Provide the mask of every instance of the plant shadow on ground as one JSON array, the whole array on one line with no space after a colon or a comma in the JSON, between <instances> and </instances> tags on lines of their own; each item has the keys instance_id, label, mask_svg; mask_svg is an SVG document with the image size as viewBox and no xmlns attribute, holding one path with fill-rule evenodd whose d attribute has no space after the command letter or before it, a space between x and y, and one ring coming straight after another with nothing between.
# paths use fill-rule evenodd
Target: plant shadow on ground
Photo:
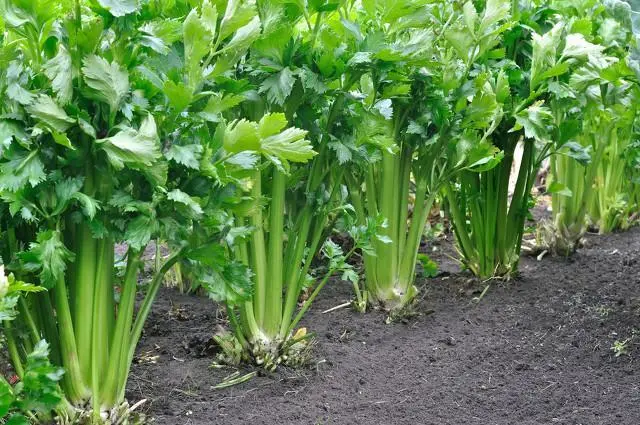
<instances>
[{"instance_id":1,"label":"plant shadow on ground","mask_svg":"<svg viewBox=\"0 0 640 425\"><path fill-rule=\"evenodd\" d=\"M226 389L212 389L234 370L209 369L216 349L210 343L212 335L225 321L217 306L205 298L181 295L168 289L162 291L145 331L128 386L128 398L133 402L147 397L146 411L159 425L180 424L545 424L636 424L640 415L640 384L639 373L640 337L632 338L635 328L640 328L640 228L623 233L589 237L589 244L569 260L547 256L539 263L534 257L523 257L520 277L506 283L493 283L480 302L471 301L478 292L447 254L454 252L450 243L442 240L433 256L442 265L440 277L420 282L428 292L416 309L426 313L387 325L381 312L362 315L345 308L322 315L322 311L349 300L351 286L337 281L329 284L302 323L317 334L316 361L303 371L281 368L276 372ZM612 345L629 339L622 354L616 358Z\"/></svg>"}]
</instances>

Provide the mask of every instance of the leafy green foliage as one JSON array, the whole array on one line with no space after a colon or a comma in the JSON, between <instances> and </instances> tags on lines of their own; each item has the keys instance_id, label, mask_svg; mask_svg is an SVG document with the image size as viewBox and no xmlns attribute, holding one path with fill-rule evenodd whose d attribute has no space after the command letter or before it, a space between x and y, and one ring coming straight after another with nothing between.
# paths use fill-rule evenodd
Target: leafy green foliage
<instances>
[{"instance_id":1,"label":"leafy green foliage","mask_svg":"<svg viewBox=\"0 0 640 425\"><path fill-rule=\"evenodd\" d=\"M43 340L38 343L27 357L24 374L20 382L12 386L2 377L0 377L0 418L7 420L6 424L29 424L30 422L25 415L47 413L57 407L62 400L58 384L64 373L63 369L52 365L49 360L49 345Z\"/></svg>"},{"instance_id":2,"label":"leafy green foliage","mask_svg":"<svg viewBox=\"0 0 640 425\"><path fill-rule=\"evenodd\" d=\"M193 253L243 233L233 224L230 211L235 201L224 196L231 185L247 182L245 171L255 165L260 154L282 166L306 160L314 154L303 132L281 128L260 135L257 121L250 126L261 144L252 149L239 146L232 152L225 149L225 141L233 140L240 105L253 87L233 78L234 70L262 29L254 1L149 2L134 0L107 0L68 2L2 0L4 32L0 52L0 92L6 100L0 108L0 230L2 234L1 255L17 275L51 291L28 298L20 310L21 323L34 323L29 332L12 332L16 367L27 362L24 355L37 332L52 342L52 357L67 369L61 385L70 404L83 406L92 398L95 406L112 407L120 404L135 347L163 274L177 261L187 262L192 270L201 270L211 291L243 299L251 292L249 268L231 259L228 249L206 259ZM139 257L152 239L165 242L173 253L155 272L144 300L136 312L135 297ZM115 243L127 244L127 271L121 279L115 280L113 250ZM16 298L6 297L7 309L16 305ZM243 145L246 134L238 132L238 144ZM43 320L29 320L37 309Z\"/></svg>"},{"instance_id":3,"label":"leafy green foliage","mask_svg":"<svg viewBox=\"0 0 640 425\"><path fill-rule=\"evenodd\" d=\"M62 241L60 232L56 231L45 231L39 233L37 241L30 244L29 250L21 253L20 257L23 262L23 267L27 270L33 272L39 271L39 275L40 283L46 288L53 288L64 276L68 262L74 259L73 253L66 248Z\"/></svg>"},{"instance_id":4,"label":"leafy green foliage","mask_svg":"<svg viewBox=\"0 0 640 425\"><path fill-rule=\"evenodd\" d=\"M575 250L589 223L607 231L623 224L629 211L637 209L637 201L623 193L633 193L633 184L622 177L624 166L623 153L636 137L637 104L638 94L637 66L633 58L637 42L634 32L632 12L628 5L619 1L609 1L601 5L589 3L586 8L576 9L560 4L561 10L583 24L570 26L561 58L571 58L564 63L576 67L569 77L549 84L551 99L549 103L551 115L557 128L553 135L557 137L557 155L551 159L550 187L554 216L553 223L541 227L541 238L543 244L563 255L571 254Z\"/></svg>"},{"instance_id":5,"label":"leafy green foliage","mask_svg":"<svg viewBox=\"0 0 640 425\"><path fill-rule=\"evenodd\" d=\"M0 377L0 419L5 419L7 423L28 424L27 415L47 413L58 406L62 399L58 385L64 371L60 368L54 366L48 361L49 351L48 344L42 339L35 346L33 350L27 357L21 380L12 386L4 377ZM44 288L16 280L13 274L6 275L4 266L0 264L0 320L5 321L13 321L17 315L16 306L20 297L30 293L40 292Z\"/></svg>"},{"instance_id":6,"label":"leafy green foliage","mask_svg":"<svg viewBox=\"0 0 640 425\"><path fill-rule=\"evenodd\" d=\"M110 63L106 60L96 55L89 55L83 59L82 73L86 84L92 89L90 96L109 105L111 114L115 114L119 109L130 88L128 74L118 63L114 62Z\"/></svg>"}]
</instances>

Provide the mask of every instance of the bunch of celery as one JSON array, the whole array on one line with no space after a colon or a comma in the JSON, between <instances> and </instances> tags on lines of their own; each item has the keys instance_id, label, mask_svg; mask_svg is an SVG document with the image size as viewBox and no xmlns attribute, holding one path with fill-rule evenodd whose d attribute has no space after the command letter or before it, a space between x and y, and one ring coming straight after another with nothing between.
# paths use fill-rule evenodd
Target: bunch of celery
<instances>
[{"instance_id":1,"label":"bunch of celery","mask_svg":"<svg viewBox=\"0 0 640 425\"><path fill-rule=\"evenodd\" d=\"M251 360L270 370L283 361L290 363L304 361L307 334L296 327L318 293L334 273L349 271L345 254L327 239L340 215L346 210L342 181L344 169L335 166L335 160L349 88L357 78L337 65L348 61L348 51L336 57L341 38L334 36L344 5L336 3L330 7L319 5L290 5L286 8L272 2L259 2L258 11L263 20L269 23L251 49L248 61L239 67L237 75L257 87L257 91L247 90L236 120L226 130L223 147L237 165L236 178L238 205L234 210L234 227L241 229L229 243L234 255L250 268L253 276L253 293L247 298L220 296L227 304L234 335L217 337L225 351L227 361ZM325 271L312 278L312 262L321 249L329 264ZM312 291L300 309L297 304L305 290Z\"/></svg>"},{"instance_id":2,"label":"bunch of celery","mask_svg":"<svg viewBox=\"0 0 640 425\"><path fill-rule=\"evenodd\" d=\"M476 60L491 54L506 15L505 4L495 4L496 10L479 16L471 3L466 4L464 16L452 5L446 2L406 2L398 4L376 3L352 13L351 17L361 32L353 38L362 40L353 66L363 71L357 95L360 101L352 119L355 130L351 147L363 157L358 167L350 170L347 181L353 205L361 223L380 216L384 221L381 237L374 240L374 250L364 253L366 286L361 297L396 314L412 301L417 293L414 283L418 251L430 210L441 189L458 174L480 167L488 169L496 165L499 160L497 153L482 137L463 130L460 124L467 97L474 93L482 96L483 84L472 85L470 75ZM468 119L463 125L473 126L478 135L492 130L492 118L486 120ZM474 37L460 38L459 28L465 21L474 26ZM478 116L483 105L473 104ZM408 203L412 193L416 197L413 206Z\"/></svg>"},{"instance_id":3,"label":"bunch of celery","mask_svg":"<svg viewBox=\"0 0 640 425\"><path fill-rule=\"evenodd\" d=\"M491 83L492 91L484 91L482 97L474 97L467 112L469 118L474 116L473 104L494 106L492 130L489 139L505 156L498 166L490 170L462 173L454 185L448 184L445 189L449 200L448 207L464 263L473 273L482 278L516 274L526 217L531 199L531 190L541 163L554 149L558 125L552 105L560 105L573 70L579 69L593 57L600 55L602 48L586 40L582 34L573 32L571 27L558 17L538 14L535 7L531 10L519 10L511 16L500 41L504 49L495 57L487 56L475 65L476 71ZM523 152L513 193L509 193L508 183L518 142L523 142ZM474 30L465 23L457 30L472 36ZM538 33L532 29L550 27L549 31ZM489 7L494 2L487 2L487 13L491 13Z\"/></svg>"},{"instance_id":4,"label":"bunch of celery","mask_svg":"<svg viewBox=\"0 0 640 425\"><path fill-rule=\"evenodd\" d=\"M588 53L588 61L572 75L567 84L556 90L557 98L551 105L558 130L557 134L558 154L551 157L550 182L548 189L552 196L553 224L543 226L543 244L564 255L572 254L586 230L588 222L593 222L604 233L618 226L628 215L627 208L631 191L625 175L628 145L635 136L634 128L637 112L638 87L636 76L630 66L630 46L633 42L630 7L613 1L604 7L593 4L591 9L578 10L565 6L565 13L579 16L590 24L580 29L580 34L590 41L600 43L598 48L591 47Z\"/></svg>"},{"instance_id":5,"label":"bunch of celery","mask_svg":"<svg viewBox=\"0 0 640 425\"><path fill-rule=\"evenodd\" d=\"M18 279L32 281L50 290L26 297L18 306L20 330L5 321L6 335L15 369L21 371L34 344L44 337L50 344L52 362L66 370L60 384L67 402L60 414L73 420L124 421L130 412L124 400L125 386L138 341L164 274L182 257L195 257L216 245L223 236L216 233L199 248L192 245L194 228L204 213L200 200L217 188L217 175L224 169L225 161L205 162L205 172L199 166L204 152L221 150L209 142L217 125L209 120L225 91L213 79L231 68L261 31L256 14L236 18L239 2L230 2L218 17L216 7L206 1L194 10L184 1L167 8L156 2L145 4L99 1L95 3L4 0L1 4L6 31L0 53L3 103L0 124L3 142L0 148L0 195L8 207L0 221L5 238L1 257ZM173 252L154 273L136 315L135 308L143 251L152 237L171 241ZM114 249L117 242L127 244L124 277L116 278ZM218 271L233 266L224 257L208 265ZM199 113L183 113L194 102ZM221 279L221 285L228 285L230 279ZM208 210L213 217L215 206Z\"/></svg>"}]
</instances>

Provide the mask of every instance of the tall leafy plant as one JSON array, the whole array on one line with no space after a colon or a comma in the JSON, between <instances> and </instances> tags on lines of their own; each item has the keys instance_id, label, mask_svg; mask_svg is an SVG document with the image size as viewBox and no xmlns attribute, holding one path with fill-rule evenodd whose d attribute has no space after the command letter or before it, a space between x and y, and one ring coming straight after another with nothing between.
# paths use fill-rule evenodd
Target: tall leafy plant
<instances>
[{"instance_id":1,"label":"tall leafy plant","mask_svg":"<svg viewBox=\"0 0 640 425\"><path fill-rule=\"evenodd\" d=\"M557 98L560 105L566 93L565 87L572 72L601 51L600 47L587 41L582 34L572 32L571 27L557 16L539 13L546 5L534 6L530 9L509 9L502 3L508 21L502 28L500 38L495 41L500 47L496 54L476 58L475 70L482 78L475 81L488 81L487 88L474 97L466 114L471 119L475 114L474 103L492 117L492 130L488 138L504 157L498 166L493 169L461 173L456 185L446 184L445 190L449 200L448 207L464 265L479 277L509 276L517 272L525 221L531 201L531 190L541 163L560 145L560 123L555 120L553 106ZM518 143L523 143L522 155L515 182L513 193L509 193L509 180ZM475 31L466 21L456 30L470 38ZM484 14L492 15L498 2L486 2Z\"/></svg>"},{"instance_id":2,"label":"tall leafy plant","mask_svg":"<svg viewBox=\"0 0 640 425\"><path fill-rule=\"evenodd\" d=\"M18 278L37 282L49 291L29 297L18 313L28 333L6 328L8 341L18 349L13 361L17 367L36 335L50 342L52 362L66 370L60 384L68 404L62 415L95 421L124 421L129 412L123 397L136 346L165 272L183 257L193 257L218 245L223 233L212 233L207 241L194 240L191 236L206 207L213 217L219 204L203 206L203 198L218 187L217 171L224 169L224 160L210 161L218 149L210 143L216 124L186 109L193 102L200 101L199 109L205 108L208 100L223 96L224 89L214 93L215 77L223 75L242 56L261 28L257 16L235 15L244 2L228 2L218 27L217 7L206 1L193 10L187 2L152 2L142 5L130 2L65 3L5 1L1 2L7 34L2 47L2 92L3 98L0 194L9 207L1 222L7 238L2 257ZM135 308L142 254L152 237L172 242L172 251L152 277L137 314ZM125 276L116 278L114 244L127 244ZM223 257L206 263L212 273L232 266ZM198 167L206 152L205 171ZM217 282L222 287L229 282L221 277ZM114 297L116 286L121 290L118 301ZM89 403L88 415L82 412Z\"/></svg>"},{"instance_id":3,"label":"tall leafy plant","mask_svg":"<svg viewBox=\"0 0 640 425\"><path fill-rule=\"evenodd\" d=\"M481 56L490 54L505 17L504 5L494 14L478 15L470 4L464 8L469 16L464 16L455 6L446 2L405 2L401 4L384 2L368 2L363 9L353 13L354 25L362 32L357 34L359 50L351 65L363 71L356 95L360 101L352 117L355 132L351 141L352 149L363 157L359 167L350 169L347 180L354 208L361 224L378 217L384 221L380 237L373 241L374 249L364 253L365 285L362 298L368 297L371 305L379 305L395 314L399 312L416 297L417 291L414 285L419 246L432 205L444 186L459 173L480 168L488 169L496 165L501 157L481 134L492 131L492 117L481 120L484 105L472 104L477 116L461 123L467 108L466 99L476 92L481 97L486 78L480 76L481 83L473 86L471 74L476 58L469 54ZM478 37L459 38L458 27L464 22L472 22ZM408 204L411 193L416 197L413 205ZM473 130L465 131L463 127L473 125Z\"/></svg>"},{"instance_id":4,"label":"tall leafy plant","mask_svg":"<svg viewBox=\"0 0 640 425\"><path fill-rule=\"evenodd\" d=\"M636 103L638 88L629 49L635 42L632 38L631 9L622 2L611 1L604 4L593 2L577 9L569 5L558 5L565 14L580 17L581 25L574 24L572 37L582 36L599 46L590 48L587 63L573 74L563 91L562 98L554 102L552 106L559 130L559 138L563 145L558 154L551 157L551 182L549 190L552 194L553 226L543 226L543 243L563 254L569 254L575 249L589 222L606 232L621 224L628 215L628 203L633 204L632 186L624 176L628 154L627 150L635 136L634 125L637 115Z\"/></svg>"},{"instance_id":5,"label":"tall leafy plant","mask_svg":"<svg viewBox=\"0 0 640 425\"><path fill-rule=\"evenodd\" d=\"M248 60L239 66L237 75L246 81L245 99L236 115L238 119L227 127L223 145L227 154L237 159L236 181L238 205L234 210L234 227L245 230L236 232L237 237L229 241L230 249L252 270L253 290L249 299L226 297L233 334L217 337L227 354L226 361L251 360L271 370L284 360L291 364L304 361L308 337L304 328L296 330L302 317L331 276L339 272L353 280L358 277L349 268L345 260L349 255L327 240L337 220L346 209L342 186L344 170L335 166L335 157L342 128L342 116L348 105L347 94L355 79L345 68L350 50L337 54L343 29L339 25L339 15L348 2L334 2L326 4L288 4L284 7L278 2L258 1L258 12L264 22L262 35L252 46ZM327 269L313 277L312 262L321 249L329 264ZM305 290L310 295L299 308L298 303Z\"/></svg>"}]
</instances>

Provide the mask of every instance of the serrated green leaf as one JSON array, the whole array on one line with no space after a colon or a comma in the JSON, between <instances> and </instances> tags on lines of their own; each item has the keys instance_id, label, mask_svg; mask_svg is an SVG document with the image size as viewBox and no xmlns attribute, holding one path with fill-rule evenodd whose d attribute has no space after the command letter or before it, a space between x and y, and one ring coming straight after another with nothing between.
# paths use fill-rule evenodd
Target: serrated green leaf
<instances>
[{"instance_id":1,"label":"serrated green leaf","mask_svg":"<svg viewBox=\"0 0 640 425\"><path fill-rule=\"evenodd\" d=\"M215 301L224 301L232 305L236 305L247 300L251 295L253 290L252 273L248 267L241 263L225 261L218 269L209 269L202 282L205 289L209 297Z\"/></svg>"},{"instance_id":2,"label":"serrated green leaf","mask_svg":"<svg viewBox=\"0 0 640 425\"><path fill-rule=\"evenodd\" d=\"M11 386L4 377L0 377L0 418L4 418L9 411L13 404L15 400L15 396L13 390Z\"/></svg>"},{"instance_id":3,"label":"serrated green leaf","mask_svg":"<svg viewBox=\"0 0 640 425\"><path fill-rule=\"evenodd\" d=\"M203 147L200 145L192 144L184 146L176 145L172 145L168 152L165 155L167 159L172 160L179 164L183 165L188 168L198 170L200 166L200 159L202 155Z\"/></svg>"},{"instance_id":4,"label":"serrated green leaf","mask_svg":"<svg viewBox=\"0 0 640 425\"><path fill-rule=\"evenodd\" d=\"M19 141L23 141L27 140L27 135L22 126L16 121L8 120L4 119L0 119L0 155L2 155L3 151L10 146L14 138Z\"/></svg>"},{"instance_id":5,"label":"serrated green leaf","mask_svg":"<svg viewBox=\"0 0 640 425\"><path fill-rule=\"evenodd\" d=\"M328 143L328 147L334 151L339 164L342 165L352 160L352 153L348 146L347 146L338 140L333 140Z\"/></svg>"},{"instance_id":6,"label":"serrated green leaf","mask_svg":"<svg viewBox=\"0 0 640 425\"><path fill-rule=\"evenodd\" d=\"M260 151L264 154L270 155L284 161L299 162L306 162L317 154L309 141L305 139L307 132L304 130L296 128L288 128L280 133L266 138L261 141Z\"/></svg>"},{"instance_id":7,"label":"serrated green leaf","mask_svg":"<svg viewBox=\"0 0 640 425\"><path fill-rule=\"evenodd\" d=\"M196 87L203 78L203 73L200 62L209 52L213 37L208 28L203 22L194 8L186 18L183 24L183 32L185 65L189 87Z\"/></svg>"},{"instance_id":8,"label":"serrated green leaf","mask_svg":"<svg viewBox=\"0 0 640 425\"><path fill-rule=\"evenodd\" d=\"M139 0L97 0L100 5L108 11L115 17L121 17L138 11L140 7Z\"/></svg>"},{"instance_id":9,"label":"serrated green leaf","mask_svg":"<svg viewBox=\"0 0 640 425\"><path fill-rule=\"evenodd\" d=\"M476 24L478 20L478 14L474 5L470 0L464 4L463 9L463 15L465 23L471 34L474 34L476 29Z\"/></svg>"},{"instance_id":10,"label":"serrated green leaf","mask_svg":"<svg viewBox=\"0 0 640 425\"><path fill-rule=\"evenodd\" d=\"M393 117L393 105L391 99L381 99L374 104L373 107L376 110L387 120L391 120Z\"/></svg>"},{"instance_id":11,"label":"serrated green leaf","mask_svg":"<svg viewBox=\"0 0 640 425\"><path fill-rule=\"evenodd\" d=\"M582 58L586 58L590 56L596 56L601 54L605 48L605 47L588 42L582 34L568 34L565 39L565 46L562 52L562 56L567 57Z\"/></svg>"},{"instance_id":12,"label":"serrated green leaf","mask_svg":"<svg viewBox=\"0 0 640 425\"><path fill-rule=\"evenodd\" d=\"M43 339L37 343L32 352L28 354L25 368L25 372L22 378L20 395L22 402L20 407L25 411L31 411L47 413L56 408L62 400L58 384L65 372L62 368L52 365L48 359L49 353L49 346Z\"/></svg>"},{"instance_id":13,"label":"serrated green leaf","mask_svg":"<svg viewBox=\"0 0 640 425\"><path fill-rule=\"evenodd\" d=\"M200 205L190 196L186 193L178 189L174 189L167 194L168 199L180 204L184 205L189 208L194 215L198 216L202 215L203 211Z\"/></svg>"},{"instance_id":14,"label":"serrated green leaf","mask_svg":"<svg viewBox=\"0 0 640 425\"><path fill-rule=\"evenodd\" d=\"M511 9L511 0L487 0L484 13L480 23L478 31L480 34L484 34L492 27L508 17Z\"/></svg>"},{"instance_id":15,"label":"serrated green leaf","mask_svg":"<svg viewBox=\"0 0 640 425\"><path fill-rule=\"evenodd\" d=\"M287 126L288 122L285 115L282 113L271 113L266 115L259 121L258 126L258 132L261 138L266 138L274 135L279 133Z\"/></svg>"},{"instance_id":16,"label":"serrated green leaf","mask_svg":"<svg viewBox=\"0 0 640 425\"><path fill-rule=\"evenodd\" d=\"M247 49L253 41L254 41L259 37L261 29L260 19L256 16L244 26L238 29L233 36L224 47L224 51L243 51Z\"/></svg>"},{"instance_id":17,"label":"serrated green leaf","mask_svg":"<svg viewBox=\"0 0 640 425\"><path fill-rule=\"evenodd\" d=\"M73 150L75 150L75 148L68 137L65 133L59 133L53 130L52 135L52 136L55 142L58 144Z\"/></svg>"},{"instance_id":18,"label":"serrated green leaf","mask_svg":"<svg viewBox=\"0 0 640 425\"><path fill-rule=\"evenodd\" d=\"M490 170L497 166L503 160L504 154L500 149L488 142L484 141L479 141L476 135L467 131L457 143L456 147L458 159L457 167L475 172L482 172Z\"/></svg>"},{"instance_id":19,"label":"serrated green leaf","mask_svg":"<svg viewBox=\"0 0 640 425\"><path fill-rule=\"evenodd\" d=\"M258 124L242 119L237 121L232 122L227 128L224 135L224 147L227 152L234 153L238 153L244 151L260 151L260 138L258 130Z\"/></svg>"},{"instance_id":20,"label":"serrated green leaf","mask_svg":"<svg viewBox=\"0 0 640 425\"><path fill-rule=\"evenodd\" d=\"M163 90L169 101L169 103L177 112L181 112L187 108L191 103L193 99L193 89L181 83L175 83L169 80L164 83Z\"/></svg>"},{"instance_id":21,"label":"serrated green leaf","mask_svg":"<svg viewBox=\"0 0 640 425\"><path fill-rule=\"evenodd\" d=\"M40 284L46 288L52 288L63 278L67 267L67 262L73 261L75 257L73 253L69 251L62 241L61 235L59 231L46 230L38 233L36 242L31 243L28 251L17 254L23 263L23 266L29 270L39 270Z\"/></svg>"},{"instance_id":22,"label":"serrated green leaf","mask_svg":"<svg viewBox=\"0 0 640 425\"><path fill-rule=\"evenodd\" d=\"M435 278L438 274L438 266L436 262L431 259L428 255L419 252L417 258L422 267L422 276L429 278Z\"/></svg>"},{"instance_id":23,"label":"serrated green leaf","mask_svg":"<svg viewBox=\"0 0 640 425\"><path fill-rule=\"evenodd\" d=\"M92 89L91 96L96 99L104 102L109 105L112 114L119 110L122 103L129 91L129 77L127 72L115 61L110 63L105 59L96 55L89 55L83 61L82 71L86 84Z\"/></svg>"},{"instance_id":24,"label":"serrated green leaf","mask_svg":"<svg viewBox=\"0 0 640 425\"><path fill-rule=\"evenodd\" d=\"M28 75L25 71L24 67L19 61L11 61L6 70L6 93L7 97L23 105L28 105L35 99L35 95L23 87L28 83Z\"/></svg>"},{"instance_id":25,"label":"serrated green leaf","mask_svg":"<svg viewBox=\"0 0 640 425\"><path fill-rule=\"evenodd\" d=\"M155 121L151 115L148 115L143 122L138 130L128 127L124 128L113 136L103 139L96 140L96 142L107 155L110 162L115 168L120 169L126 165L133 168L150 167L155 161L161 157Z\"/></svg>"},{"instance_id":26,"label":"serrated green leaf","mask_svg":"<svg viewBox=\"0 0 640 425\"><path fill-rule=\"evenodd\" d=\"M217 93L210 97L204 109L199 114L200 116L209 121L214 122L219 122L221 119L221 114L226 111L236 106L245 100L244 96L231 94L222 96L224 95Z\"/></svg>"},{"instance_id":27,"label":"serrated green leaf","mask_svg":"<svg viewBox=\"0 0 640 425\"><path fill-rule=\"evenodd\" d=\"M462 126L466 128L483 129L488 128L491 124L498 116L500 112L500 107L497 101L496 96L491 90L480 90L473 98L466 111L462 124Z\"/></svg>"},{"instance_id":28,"label":"serrated green leaf","mask_svg":"<svg viewBox=\"0 0 640 425\"><path fill-rule=\"evenodd\" d=\"M75 124L75 120L68 116L66 112L49 96L44 94L39 96L27 107L27 111L36 119L40 121L44 125L50 129L58 132L63 133Z\"/></svg>"},{"instance_id":29,"label":"serrated green leaf","mask_svg":"<svg viewBox=\"0 0 640 425\"><path fill-rule=\"evenodd\" d=\"M52 87L57 96L59 102L64 105L70 101L72 96L72 81L73 77L72 70L72 61L71 56L63 44L59 44L58 51L54 57L44 64L43 69L45 74L50 80L52 84Z\"/></svg>"},{"instance_id":30,"label":"serrated green leaf","mask_svg":"<svg viewBox=\"0 0 640 425\"><path fill-rule=\"evenodd\" d=\"M542 74L550 68L556 65L557 61L557 50L561 44L561 37L564 30L564 22L559 22L549 31L542 35L534 32L532 35L532 59L530 75L531 83L531 90L537 88L542 80Z\"/></svg>"},{"instance_id":31,"label":"serrated green leaf","mask_svg":"<svg viewBox=\"0 0 640 425\"><path fill-rule=\"evenodd\" d=\"M38 151L29 152L20 150L10 150L4 153L7 161L0 164L0 190L6 190L14 192L24 187L29 183L33 188L41 182L45 180L46 176L43 164L38 155Z\"/></svg>"},{"instance_id":32,"label":"serrated green leaf","mask_svg":"<svg viewBox=\"0 0 640 425\"><path fill-rule=\"evenodd\" d=\"M526 138L532 139L540 141L548 140L549 136L548 126L553 122L553 115L550 110L542 105L542 102L538 102L521 112L515 116L516 124L510 131L516 131L523 129Z\"/></svg>"},{"instance_id":33,"label":"serrated green leaf","mask_svg":"<svg viewBox=\"0 0 640 425\"><path fill-rule=\"evenodd\" d=\"M229 0L226 5L226 9L220 24L219 37L220 40L224 40L229 36L250 23L257 15L257 11L255 1L247 0Z\"/></svg>"},{"instance_id":34,"label":"serrated green leaf","mask_svg":"<svg viewBox=\"0 0 640 425\"><path fill-rule=\"evenodd\" d=\"M143 250L147 245L153 236L158 230L158 221L152 217L144 215L140 215L129 222L128 221L124 236L126 243L135 250Z\"/></svg>"},{"instance_id":35,"label":"serrated green leaf","mask_svg":"<svg viewBox=\"0 0 640 425\"><path fill-rule=\"evenodd\" d=\"M266 93L269 102L279 105L283 105L291 93L296 80L291 70L287 66L277 73L265 79L259 89L259 93Z\"/></svg>"}]
</instances>

